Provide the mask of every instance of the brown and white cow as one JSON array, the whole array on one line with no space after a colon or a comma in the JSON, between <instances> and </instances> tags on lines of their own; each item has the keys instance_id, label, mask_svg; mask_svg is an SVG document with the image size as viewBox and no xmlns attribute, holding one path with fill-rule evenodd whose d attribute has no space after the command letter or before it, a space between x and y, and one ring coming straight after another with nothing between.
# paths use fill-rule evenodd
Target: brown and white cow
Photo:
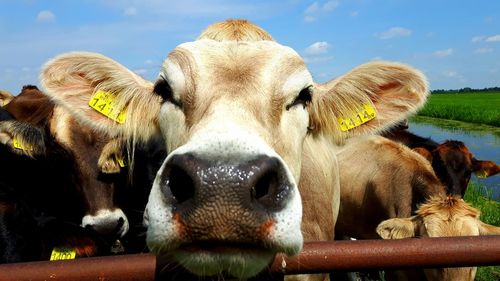
<instances>
[{"instance_id":1,"label":"brown and white cow","mask_svg":"<svg viewBox=\"0 0 500 281\"><path fill-rule=\"evenodd\" d=\"M129 227L127 218L121 209L114 203L114 183L100 180L99 175L100 171L97 164L102 147L109 141L108 137L102 134L97 134L92 128L80 124L69 114L67 109L55 104L35 86L28 85L23 87L21 93L13 98L4 108L17 120L42 128L47 131L49 136L70 155L73 160L70 169L73 176L73 182L75 186L68 186L67 189L77 189L82 193L86 212L82 219L82 226L92 228L102 234L113 236L122 236L127 232Z\"/></svg>"},{"instance_id":2,"label":"brown and white cow","mask_svg":"<svg viewBox=\"0 0 500 281\"><path fill-rule=\"evenodd\" d=\"M446 195L446 190L435 174L431 165L424 157L403 145L380 136L375 136L358 137L349 139L339 150L337 154L340 170L340 209L335 230L337 235L351 237L359 239L378 239L379 237L375 230L378 224L382 221L390 218L405 217L411 216L418 206L433 195Z\"/></svg>"},{"instance_id":3,"label":"brown and white cow","mask_svg":"<svg viewBox=\"0 0 500 281\"><path fill-rule=\"evenodd\" d=\"M193 273L200 275L224 274L244 278L258 274L279 251L293 256L301 250L303 241L332 239L339 203L339 178L334 146L350 136L373 133L390 126L421 107L428 94L427 82L422 74L413 68L398 63L374 62L360 66L341 77L322 84L315 84L301 57L292 49L275 42L267 32L244 20L230 20L210 26L196 41L181 44L172 51L164 62L158 79L154 84L143 79L116 62L100 54L81 52L63 54L49 61L42 70L41 78L43 86L54 101L70 110L78 120L113 136L124 136L136 142L146 140L159 133L164 137L168 155L158 173L149 197L144 220L148 227L147 242L150 249L159 255L169 255ZM355 118L365 104L376 111L375 118L346 132L342 132L338 118ZM88 105L99 102L94 98L105 93L110 119ZM114 121L122 114L122 125Z\"/></svg>"},{"instance_id":4,"label":"brown and white cow","mask_svg":"<svg viewBox=\"0 0 500 281\"><path fill-rule=\"evenodd\" d=\"M484 223L479 219L480 212L458 197L451 197L435 196L430 199L417 210L415 216L404 218L397 218L391 219L381 222L377 228L377 232L383 239L397 239L417 237L436 237L459 236L500 235L500 227L495 226ZM457 268L423 269L425 276L419 276L409 275L408 272L395 272L397 280L437 280L443 281L462 280L474 280L476 269L475 267L467 267L465 268Z\"/></svg>"}]
</instances>

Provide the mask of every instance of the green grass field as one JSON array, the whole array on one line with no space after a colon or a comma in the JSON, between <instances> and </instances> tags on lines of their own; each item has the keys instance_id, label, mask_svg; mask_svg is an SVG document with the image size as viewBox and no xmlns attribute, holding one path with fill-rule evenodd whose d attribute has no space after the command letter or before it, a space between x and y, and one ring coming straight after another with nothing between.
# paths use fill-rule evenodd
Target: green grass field
<instances>
[{"instance_id":1,"label":"green grass field","mask_svg":"<svg viewBox=\"0 0 500 281\"><path fill-rule=\"evenodd\" d=\"M481 215L480 219L484 222L493 225L500 226L500 202L493 201L492 198L491 192L489 192L479 184L470 183L463 199L481 211ZM485 281L500 280L500 266L489 266L487 267L479 267L476 276L475 281Z\"/></svg>"},{"instance_id":2,"label":"green grass field","mask_svg":"<svg viewBox=\"0 0 500 281\"><path fill-rule=\"evenodd\" d=\"M498 93L482 93L438 94L432 94L424 108L418 113L418 115L436 118L456 120L473 123L487 124L490 125L500 127L500 92Z\"/></svg>"}]
</instances>

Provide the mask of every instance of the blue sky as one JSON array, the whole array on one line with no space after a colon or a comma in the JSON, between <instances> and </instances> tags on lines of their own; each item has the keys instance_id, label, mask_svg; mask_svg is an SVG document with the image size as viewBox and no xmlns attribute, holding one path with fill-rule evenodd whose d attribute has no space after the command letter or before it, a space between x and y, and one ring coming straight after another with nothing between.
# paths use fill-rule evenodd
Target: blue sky
<instances>
[{"instance_id":1,"label":"blue sky","mask_svg":"<svg viewBox=\"0 0 500 281\"><path fill-rule=\"evenodd\" d=\"M379 59L403 62L419 68L428 76L432 89L455 89L465 87L479 88L500 86L500 1L490 0L459 1L445 0L393 0L267 1L211 0L205 1L183 0L170 1L150 0L87 0L79 1L47 0L0 0L0 89L6 89L17 95L23 84L38 84L38 73L43 63L59 53L81 50L99 52L118 61L147 79L154 80L163 60L171 50L181 43L194 40L201 31L211 23L228 18L247 18L269 31L279 43L292 47L303 56L316 81L325 82L346 72L359 64Z\"/></svg>"}]
</instances>

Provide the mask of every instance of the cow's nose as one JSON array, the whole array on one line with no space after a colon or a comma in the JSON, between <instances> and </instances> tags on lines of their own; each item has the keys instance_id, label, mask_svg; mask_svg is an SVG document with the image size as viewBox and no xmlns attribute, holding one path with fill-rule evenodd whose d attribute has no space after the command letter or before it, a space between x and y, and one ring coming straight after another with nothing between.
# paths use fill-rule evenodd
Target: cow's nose
<instances>
[{"instance_id":1,"label":"cow's nose","mask_svg":"<svg viewBox=\"0 0 500 281\"><path fill-rule=\"evenodd\" d=\"M211 160L188 153L186 154L173 155L166 164L162 177L162 191L166 197L172 199L173 205L180 209L190 209L207 202L217 201L221 204L236 205L253 210L260 210L266 212L276 212L285 207L292 191L290 182L284 166L276 157L260 156L247 161L235 160L222 161L218 160Z\"/></svg>"},{"instance_id":2,"label":"cow's nose","mask_svg":"<svg viewBox=\"0 0 500 281\"><path fill-rule=\"evenodd\" d=\"M93 215L87 215L83 217L82 222L82 227L91 228L102 235L106 236L115 237L121 237L125 235L128 231L129 227L128 219L127 218L121 209L108 210L107 209L98 211Z\"/></svg>"}]
</instances>

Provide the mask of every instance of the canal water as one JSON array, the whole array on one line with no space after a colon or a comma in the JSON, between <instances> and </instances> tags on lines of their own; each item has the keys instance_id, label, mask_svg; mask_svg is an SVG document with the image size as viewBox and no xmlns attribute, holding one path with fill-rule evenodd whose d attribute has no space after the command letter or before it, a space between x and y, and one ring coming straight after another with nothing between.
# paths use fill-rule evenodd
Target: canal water
<instances>
[{"instance_id":1,"label":"canal water","mask_svg":"<svg viewBox=\"0 0 500 281\"><path fill-rule=\"evenodd\" d=\"M455 140L462 141L469 149L478 160L491 160L498 164L500 163L500 128L496 127L461 122L423 117L415 117L410 120L409 130L418 135L425 137L429 137L439 143L448 140ZM491 190L496 201L500 201L500 174L484 179L480 179L473 175L471 181L478 183L482 186Z\"/></svg>"}]
</instances>

